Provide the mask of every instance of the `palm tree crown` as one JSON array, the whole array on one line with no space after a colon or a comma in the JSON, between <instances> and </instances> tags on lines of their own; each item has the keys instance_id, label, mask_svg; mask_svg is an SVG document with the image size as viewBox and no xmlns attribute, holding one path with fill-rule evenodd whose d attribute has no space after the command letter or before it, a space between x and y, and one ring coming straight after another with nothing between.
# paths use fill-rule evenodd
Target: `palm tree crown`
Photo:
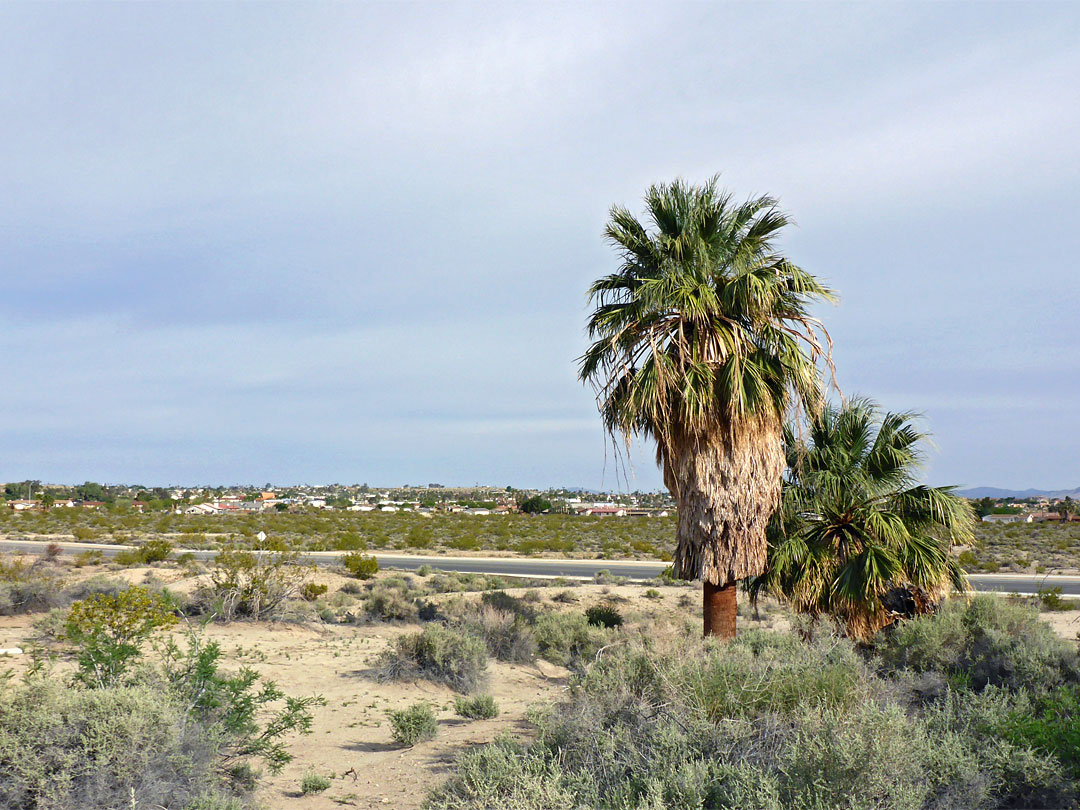
<instances>
[{"instance_id":1,"label":"palm tree crown","mask_svg":"<svg viewBox=\"0 0 1080 810\"><path fill-rule=\"evenodd\" d=\"M781 507L770 528L768 570L751 584L752 596L768 590L789 602L796 610L813 615L831 614L849 635L866 640L897 617L897 605L888 603L902 592L914 611L927 610L951 588L966 589L965 573L949 551L952 544L971 541L974 517L969 501L952 493L952 487L929 487L918 483L917 476L927 435L913 427L911 413L883 413L868 399L855 399L841 407L828 407L811 419L806 438L797 438L790 427L786 431L788 470Z\"/></svg>"},{"instance_id":2,"label":"palm tree crown","mask_svg":"<svg viewBox=\"0 0 1080 810\"><path fill-rule=\"evenodd\" d=\"M599 409L609 432L627 439L638 433L655 440L666 483L680 504L675 573L682 578L700 578L719 586L760 572L765 556L765 526L778 501L783 463L780 425L792 404L816 404L822 401L822 382L817 360L829 355L828 336L808 311L812 301L831 298L831 292L812 276L776 252L775 239L789 221L771 197L759 197L737 205L714 179L698 187L681 181L651 186L646 195L647 225L622 207L612 207L605 237L620 250L620 269L592 284L589 298L596 308L587 322L591 344L580 360L579 377L596 385Z\"/></svg>"}]
</instances>

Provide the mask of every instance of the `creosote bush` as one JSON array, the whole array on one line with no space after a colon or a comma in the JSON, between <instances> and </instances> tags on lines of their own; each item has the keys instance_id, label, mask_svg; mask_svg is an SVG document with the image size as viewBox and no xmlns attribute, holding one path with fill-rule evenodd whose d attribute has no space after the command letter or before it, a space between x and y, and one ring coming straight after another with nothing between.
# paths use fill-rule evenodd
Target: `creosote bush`
<instances>
[{"instance_id":1,"label":"creosote bush","mask_svg":"<svg viewBox=\"0 0 1080 810\"><path fill-rule=\"evenodd\" d=\"M455 713L463 718L474 719L491 719L499 715L499 708L493 696L489 695L476 695L478 696L457 698L454 703Z\"/></svg>"},{"instance_id":2,"label":"creosote bush","mask_svg":"<svg viewBox=\"0 0 1080 810\"><path fill-rule=\"evenodd\" d=\"M389 715L392 738L400 747L411 747L420 742L433 739L437 733L437 721L434 711L429 704L421 702L414 704L406 709L391 711Z\"/></svg>"},{"instance_id":3,"label":"creosote bush","mask_svg":"<svg viewBox=\"0 0 1080 810\"><path fill-rule=\"evenodd\" d=\"M357 552L354 552L343 555L342 559L342 563L348 573L356 578L364 580L370 579L378 573L379 569L379 565L377 559L373 556L364 554Z\"/></svg>"},{"instance_id":4,"label":"creosote bush","mask_svg":"<svg viewBox=\"0 0 1080 810\"><path fill-rule=\"evenodd\" d=\"M219 553L212 562L208 577L210 582L196 594L200 611L225 622L244 617L255 620L280 618L284 613L288 602L296 598L311 575L311 567L300 563L296 552L276 551L254 552L250 551L228 550Z\"/></svg>"}]
</instances>

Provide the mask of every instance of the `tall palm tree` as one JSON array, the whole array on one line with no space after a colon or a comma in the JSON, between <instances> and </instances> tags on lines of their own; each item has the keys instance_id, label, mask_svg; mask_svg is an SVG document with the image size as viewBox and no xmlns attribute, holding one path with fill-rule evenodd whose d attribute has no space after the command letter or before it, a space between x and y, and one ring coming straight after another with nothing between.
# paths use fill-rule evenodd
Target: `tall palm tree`
<instances>
[{"instance_id":1,"label":"tall palm tree","mask_svg":"<svg viewBox=\"0 0 1080 810\"><path fill-rule=\"evenodd\" d=\"M702 580L705 634L730 637L735 635L735 582L762 573L766 558L766 528L779 500L784 462L782 426L791 406L816 408L822 401L822 377L816 361L829 356L828 336L807 310L813 301L833 297L827 287L778 253L774 241L789 220L770 196L736 204L714 178L699 187L680 181L650 187L645 197L647 225L622 207L613 207L604 235L621 252L618 272L598 279L589 290L595 309L587 323L591 344L580 360L579 377L594 384L605 427L613 437L642 435L655 441L664 481L678 503L677 543L673 566L676 577Z\"/></svg>"},{"instance_id":2,"label":"tall palm tree","mask_svg":"<svg viewBox=\"0 0 1080 810\"><path fill-rule=\"evenodd\" d=\"M810 616L830 615L849 636L865 641L905 613L926 612L952 588L966 589L966 576L949 547L972 539L975 519L971 504L948 488L919 485L917 476L927 435L912 426L913 414L883 412L869 399L855 399L841 407L829 407L811 417L807 435L801 439L786 429L787 465L782 505L770 528L768 568L749 585L753 599L768 590Z\"/></svg>"}]
</instances>

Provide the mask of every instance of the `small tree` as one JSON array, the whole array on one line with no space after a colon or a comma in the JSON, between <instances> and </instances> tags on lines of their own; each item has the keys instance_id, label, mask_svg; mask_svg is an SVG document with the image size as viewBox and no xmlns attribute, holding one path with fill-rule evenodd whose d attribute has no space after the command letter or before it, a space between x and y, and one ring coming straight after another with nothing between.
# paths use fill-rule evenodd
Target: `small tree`
<instances>
[{"instance_id":1,"label":"small tree","mask_svg":"<svg viewBox=\"0 0 1080 810\"><path fill-rule=\"evenodd\" d=\"M520 509L523 513L535 514L551 510L552 506L551 502L539 495L534 495L522 501Z\"/></svg>"}]
</instances>

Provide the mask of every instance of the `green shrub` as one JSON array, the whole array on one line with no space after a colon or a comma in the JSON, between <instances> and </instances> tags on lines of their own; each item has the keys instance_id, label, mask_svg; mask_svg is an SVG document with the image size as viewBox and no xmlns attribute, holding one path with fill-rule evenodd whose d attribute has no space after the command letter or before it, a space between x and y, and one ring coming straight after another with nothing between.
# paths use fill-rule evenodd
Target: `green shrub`
<instances>
[{"instance_id":1,"label":"green shrub","mask_svg":"<svg viewBox=\"0 0 1080 810\"><path fill-rule=\"evenodd\" d=\"M75 555L73 562L74 566L78 568L101 565L104 561L104 557L101 550L91 549Z\"/></svg>"},{"instance_id":2,"label":"green shrub","mask_svg":"<svg viewBox=\"0 0 1080 810\"><path fill-rule=\"evenodd\" d=\"M76 540L84 541L93 539L97 537L97 533L92 528L85 526L75 526L72 530L72 534Z\"/></svg>"},{"instance_id":3,"label":"green shrub","mask_svg":"<svg viewBox=\"0 0 1080 810\"><path fill-rule=\"evenodd\" d=\"M565 666L572 666L581 663L584 659L591 658L607 639L604 629L591 626L583 614L552 612L541 615L537 620L534 630L540 656L553 663Z\"/></svg>"},{"instance_id":4,"label":"green shrub","mask_svg":"<svg viewBox=\"0 0 1080 810\"><path fill-rule=\"evenodd\" d=\"M137 550L124 549L116 553L112 558L112 562L118 565L126 567L142 564L142 558Z\"/></svg>"},{"instance_id":5,"label":"green shrub","mask_svg":"<svg viewBox=\"0 0 1080 810\"><path fill-rule=\"evenodd\" d=\"M660 591L654 588L649 588L644 592L643 597L653 600L661 599L662 595Z\"/></svg>"},{"instance_id":6,"label":"green shrub","mask_svg":"<svg viewBox=\"0 0 1080 810\"><path fill-rule=\"evenodd\" d=\"M357 532L353 531L346 531L339 536L334 544L334 550L351 551L355 551L367 549L367 544Z\"/></svg>"},{"instance_id":7,"label":"green shrub","mask_svg":"<svg viewBox=\"0 0 1080 810\"><path fill-rule=\"evenodd\" d=\"M1014 710L997 726L998 731L1007 739L1016 744L1053 755L1069 769L1074 779L1080 779L1080 687L1072 684L1041 697L1031 709L1022 711Z\"/></svg>"},{"instance_id":8,"label":"green shrub","mask_svg":"<svg viewBox=\"0 0 1080 810\"><path fill-rule=\"evenodd\" d=\"M308 771L303 777L301 781L301 793L304 795L310 795L320 793L330 788L332 784L329 779L312 771Z\"/></svg>"},{"instance_id":9,"label":"green shrub","mask_svg":"<svg viewBox=\"0 0 1080 810\"><path fill-rule=\"evenodd\" d=\"M457 691L466 694L474 692L486 682L487 651L483 641L472 634L431 623L418 633L397 637L393 648L384 652L377 663L376 676L383 681L421 678L446 684Z\"/></svg>"},{"instance_id":10,"label":"green shrub","mask_svg":"<svg viewBox=\"0 0 1080 810\"><path fill-rule=\"evenodd\" d=\"M493 696L489 695L478 695L471 697L463 697L455 699L455 713L462 717L470 719L491 719L499 715L499 708Z\"/></svg>"},{"instance_id":11,"label":"green shrub","mask_svg":"<svg viewBox=\"0 0 1080 810\"><path fill-rule=\"evenodd\" d=\"M133 587L114 595L99 594L73 604L70 608L66 624L66 637L77 647L76 658L79 668L78 679L89 686L104 687L117 685L126 674L133 660L139 656L142 646L155 631L175 624L176 618L169 610L161 597L151 594L145 588Z\"/></svg>"},{"instance_id":12,"label":"green shrub","mask_svg":"<svg viewBox=\"0 0 1080 810\"><path fill-rule=\"evenodd\" d=\"M378 561L375 557L357 552L352 552L342 556L342 563L349 574L357 578L365 580L370 579L378 573L379 569Z\"/></svg>"},{"instance_id":13,"label":"green shrub","mask_svg":"<svg viewBox=\"0 0 1080 810\"><path fill-rule=\"evenodd\" d=\"M319 597L327 593L328 589L328 585L320 583L306 582L300 590L300 597L306 601L313 602Z\"/></svg>"},{"instance_id":14,"label":"green shrub","mask_svg":"<svg viewBox=\"0 0 1080 810\"><path fill-rule=\"evenodd\" d=\"M218 737L198 724L187 722L182 709L165 690L149 686L76 690L48 680L35 679L23 687L8 691L0 702L0 807L48 810L85 810L95 808L221 806L209 802L225 798L220 794Z\"/></svg>"},{"instance_id":15,"label":"green shrub","mask_svg":"<svg viewBox=\"0 0 1080 810\"><path fill-rule=\"evenodd\" d=\"M417 617L418 609L410 590L407 585L400 585L392 579L376 583L367 594L363 601L363 608L368 618L383 621L414 621Z\"/></svg>"},{"instance_id":16,"label":"green shrub","mask_svg":"<svg viewBox=\"0 0 1080 810\"><path fill-rule=\"evenodd\" d=\"M166 561L171 554L174 548L173 544L169 541L165 539L152 539L143 544L138 550L137 554L141 562L149 564Z\"/></svg>"},{"instance_id":17,"label":"green shrub","mask_svg":"<svg viewBox=\"0 0 1080 810\"><path fill-rule=\"evenodd\" d=\"M1080 665L1075 647L1057 637L1049 626L1041 620L1035 606L991 595L979 595L966 602L960 599L949 600L935 615L915 618L901 623L879 639L877 649L886 668L892 671L907 669L917 673L935 671L955 677L977 690L993 685L1012 689L1029 688L1036 692L1045 692L1066 683L1080 680Z\"/></svg>"},{"instance_id":18,"label":"green shrub","mask_svg":"<svg viewBox=\"0 0 1080 810\"><path fill-rule=\"evenodd\" d=\"M420 742L433 739L437 733L437 722L435 714L431 706L426 703L417 703L405 709L389 712L392 738L400 747L411 747Z\"/></svg>"},{"instance_id":19,"label":"green shrub","mask_svg":"<svg viewBox=\"0 0 1080 810\"><path fill-rule=\"evenodd\" d=\"M622 625L624 620L620 612L612 604L602 603L590 607L584 612L587 620L590 625L611 629Z\"/></svg>"}]
</instances>

